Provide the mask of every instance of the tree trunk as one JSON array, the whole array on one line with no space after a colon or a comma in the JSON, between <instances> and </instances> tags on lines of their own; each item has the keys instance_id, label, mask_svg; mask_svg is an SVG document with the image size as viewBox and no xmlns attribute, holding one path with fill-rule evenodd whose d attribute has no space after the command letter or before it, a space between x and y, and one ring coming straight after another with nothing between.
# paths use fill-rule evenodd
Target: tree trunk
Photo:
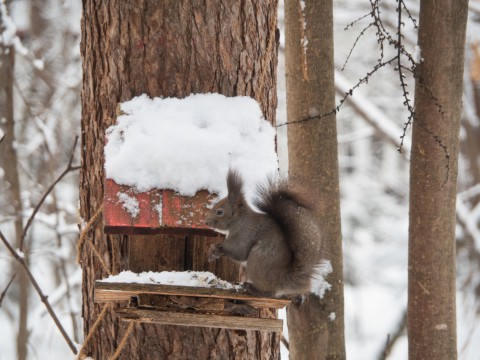
<instances>
[{"instance_id":1,"label":"tree trunk","mask_svg":"<svg viewBox=\"0 0 480 360\"><path fill-rule=\"evenodd\" d=\"M470 66L470 82L473 104L473 109L475 112L476 118L465 119L462 124L464 131L464 137L461 142L461 147L460 151L465 158L468 168L469 177L464 184L465 188L472 186L474 186L480 182L480 163L478 160L478 154L480 154L480 142L477 140L480 139L480 123L474 121L476 119L480 119L480 44L478 43L472 45L472 55ZM471 197L472 209L480 200L480 195Z\"/></svg>"},{"instance_id":2,"label":"tree trunk","mask_svg":"<svg viewBox=\"0 0 480 360\"><path fill-rule=\"evenodd\" d=\"M12 196L9 200L15 217L14 224L15 247L23 251L27 254L21 239L23 231L21 192L19 175L17 166L18 161L15 144L15 129L13 89L15 56L15 49L13 45L6 46L3 44L0 45L0 83L4 94L4 98L3 102L4 106L0 116L5 118L5 138L2 144L2 158L0 163L5 171L5 180ZM27 359L27 347L29 334L27 328L29 285L29 281L23 268L15 263L13 271L17 274L19 315L17 339L17 356L18 360L23 360ZM0 30L2 27L2 19L0 19Z\"/></svg>"},{"instance_id":3,"label":"tree trunk","mask_svg":"<svg viewBox=\"0 0 480 360\"><path fill-rule=\"evenodd\" d=\"M424 359L451 360L457 358L456 338L455 261L455 214L457 167L462 92L465 36L468 5L468 0L447 1L425 0L420 3L419 45L422 59L416 71L415 105L411 159L410 182L408 321L409 359Z\"/></svg>"},{"instance_id":4,"label":"tree trunk","mask_svg":"<svg viewBox=\"0 0 480 360\"><path fill-rule=\"evenodd\" d=\"M311 294L301 306L290 305L287 311L291 359L345 359L344 331L343 270L339 197L339 175L337 153L336 121L334 112L327 116L322 115L331 112L335 107L334 68L333 57L333 4L331 0L326 0L315 2L286 0L285 7L287 119L289 123L308 119L308 121L288 125L289 177L299 179L311 185L321 201L321 209L318 214L323 233L322 241L325 251L325 258L331 260L333 271L327 279L332 286L322 300Z\"/></svg>"},{"instance_id":5,"label":"tree trunk","mask_svg":"<svg viewBox=\"0 0 480 360\"><path fill-rule=\"evenodd\" d=\"M115 122L115 110L118 103L144 93L152 97L184 97L192 93L218 92L227 96L244 95L256 98L269 122L275 123L276 93L276 62L277 40L275 34L278 2L267 0L223 3L185 0L177 1L160 1L134 0L112 1L84 0L82 27L83 86L82 99L82 168L80 176L80 202L82 218L87 222L102 204L103 190L103 151L105 130ZM279 335L257 332L136 324L120 359L279 359ZM89 234L89 239L99 248L112 272L128 268L134 271L200 269L211 239L164 236L105 236L100 221ZM81 257L83 272L83 311L85 335L89 332L99 312L99 307L93 304L93 291L94 281L106 275L86 246ZM114 352L126 327L111 314L107 314L86 352L96 359L105 359ZM226 262L216 273L231 280L238 280L238 269Z\"/></svg>"}]
</instances>

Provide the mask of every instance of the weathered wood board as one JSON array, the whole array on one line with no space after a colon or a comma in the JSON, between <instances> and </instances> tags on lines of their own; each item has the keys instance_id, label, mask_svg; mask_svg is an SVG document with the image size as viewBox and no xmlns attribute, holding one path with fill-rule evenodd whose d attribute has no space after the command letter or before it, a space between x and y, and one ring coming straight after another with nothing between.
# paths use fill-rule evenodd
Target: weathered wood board
<instances>
[{"instance_id":1,"label":"weathered wood board","mask_svg":"<svg viewBox=\"0 0 480 360\"><path fill-rule=\"evenodd\" d=\"M274 298L254 296L244 291L240 291L214 288L156 284L119 283L113 283L96 281L95 285L94 302L126 301L133 297L143 294L174 295L198 297L206 297L237 300L242 301L253 306L269 308L282 308L290 304L290 300L283 298Z\"/></svg>"},{"instance_id":2,"label":"weathered wood board","mask_svg":"<svg viewBox=\"0 0 480 360\"><path fill-rule=\"evenodd\" d=\"M111 179L106 178L104 196L104 232L110 234L141 235L171 234L215 236L215 232L204 224L207 207L215 197L206 191L200 191L193 197L180 196L171 190L156 189L146 192L137 192L134 188L124 185L120 185ZM138 204L138 212L132 215L120 198L119 194L124 194L131 198L135 199Z\"/></svg>"},{"instance_id":3,"label":"weathered wood board","mask_svg":"<svg viewBox=\"0 0 480 360\"><path fill-rule=\"evenodd\" d=\"M128 302L127 306L115 310L116 315L125 321L137 321L141 322L183 326L214 327L229 329L234 329L281 332L283 327L283 321L276 318L276 313L275 309L282 308L289 304L291 300L254 296L242 290L238 290L158 284L117 283L96 281L95 286L94 299L95 303L112 302Z\"/></svg>"},{"instance_id":4,"label":"weathered wood board","mask_svg":"<svg viewBox=\"0 0 480 360\"><path fill-rule=\"evenodd\" d=\"M224 316L212 314L202 314L158 311L141 309L120 309L115 311L122 320L131 321L131 320L149 323L157 323L171 325L187 326L206 327L208 328L213 327L231 329L266 331L281 332L283 328L283 321L278 319L255 318L234 316Z\"/></svg>"}]
</instances>

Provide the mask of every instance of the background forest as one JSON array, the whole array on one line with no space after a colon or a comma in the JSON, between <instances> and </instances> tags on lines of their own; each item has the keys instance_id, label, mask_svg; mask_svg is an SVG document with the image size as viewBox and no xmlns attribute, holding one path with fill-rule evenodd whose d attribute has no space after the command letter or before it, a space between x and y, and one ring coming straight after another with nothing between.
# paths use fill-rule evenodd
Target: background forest
<instances>
[{"instance_id":1,"label":"background forest","mask_svg":"<svg viewBox=\"0 0 480 360\"><path fill-rule=\"evenodd\" d=\"M75 138L80 135L80 93L82 76L79 50L81 3L71 0L0 0L0 27L3 41L0 45L13 44L14 51L6 55L2 49L0 80L0 134L14 130L15 138L12 143L0 142L0 229L13 246L21 252L71 338L77 343L82 344L81 291L81 271L75 260L79 226L84 220L78 217L78 185L76 167L80 164ZM382 359L388 337L392 350L388 359L405 359L407 355L406 330L409 149L409 129L401 152L397 151L408 115L397 74L391 66L385 66L367 79L343 105L338 113L342 227L344 247L346 346L348 359ZM457 203L457 302L459 359L477 359L480 340L480 10L480 0L471 0L468 20ZM70 352L44 306L26 278L17 275L17 265L4 247L0 246L0 359L15 359L18 344L26 344L29 359L39 359L46 355L53 359L68 359ZM367 0L335 0L334 7L336 81L338 100L374 68L381 52L370 15L372 3ZM286 121L283 31L283 5L280 1L279 14L280 40L278 78L278 125ZM383 25L395 34L397 24L396 1L379 2ZM403 30L405 48L413 55L417 53L415 22L406 21ZM287 168L286 136L287 127L278 127L281 171ZM406 1L413 19L418 19L419 1ZM38 203L43 202L24 237L22 232ZM412 90L414 81L407 76L406 81Z\"/></svg>"}]
</instances>

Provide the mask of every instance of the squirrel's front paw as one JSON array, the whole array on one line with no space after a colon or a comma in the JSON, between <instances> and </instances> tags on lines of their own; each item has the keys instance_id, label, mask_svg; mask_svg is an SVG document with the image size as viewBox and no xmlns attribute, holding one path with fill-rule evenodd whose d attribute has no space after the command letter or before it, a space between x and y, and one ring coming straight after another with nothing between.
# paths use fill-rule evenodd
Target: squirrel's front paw
<instances>
[{"instance_id":1,"label":"squirrel's front paw","mask_svg":"<svg viewBox=\"0 0 480 360\"><path fill-rule=\"evenodd\" d=\"M275 294L266 291L262 291L256 288L254 284L250 282L243 282L242 287L250 294L256 296L260 296L273 297L274 295Z\"/></svg>"},{"instance_id":2,"label":"squirrel's front paw","mask_svg":"<svg viewBox=\"0 0 480 360\"><path fill-rule=\"evenodd\" d=\"M222 249L221 244L214 244L210 246L208 253L208 259L209 261L213 261L220 258L223 254L223 250Z\"/></svg>"}]
</instances>

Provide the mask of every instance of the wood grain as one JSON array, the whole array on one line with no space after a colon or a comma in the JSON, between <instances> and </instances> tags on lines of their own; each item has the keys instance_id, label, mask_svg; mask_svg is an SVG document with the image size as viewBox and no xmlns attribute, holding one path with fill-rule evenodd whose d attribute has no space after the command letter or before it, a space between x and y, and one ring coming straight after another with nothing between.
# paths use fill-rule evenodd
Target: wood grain
<instances>
[{"instance_id":1,"label":"wood grain","mask_svg":"<svg viewBox=\"0 0 480 360\"><path fill-rule=\"evenodd\" d=\"M258 307L282 308L290 304L290 300L255 296L242 291L213 288L169 285L157 284L116 283L112 283L97 281L95 284L94 301L98 303L102 302L117 301L123 301L128 300L132 297L141 294L147 294L170 295L198 297L206 297L244 301L244 302L254 304Z\"/></svg>"},{"instance_id":2,"label":"wood grain","mask_svg":"<svg viewBox=\"0 0 480 360\"><path fill-rule=\"evenodd\" d=\"M171 325L190 326L211 328L211 327L228 329L251 330L277 332L281 332L283 328L283 321L276 319L264 319L243 317L231 316L225 316L210 314L196 314L176 312L167 312L139 309L121 309L116 311L116 314L124 320L136 320L147 323L155 323Z\"/></svg>"}]
</instances>

